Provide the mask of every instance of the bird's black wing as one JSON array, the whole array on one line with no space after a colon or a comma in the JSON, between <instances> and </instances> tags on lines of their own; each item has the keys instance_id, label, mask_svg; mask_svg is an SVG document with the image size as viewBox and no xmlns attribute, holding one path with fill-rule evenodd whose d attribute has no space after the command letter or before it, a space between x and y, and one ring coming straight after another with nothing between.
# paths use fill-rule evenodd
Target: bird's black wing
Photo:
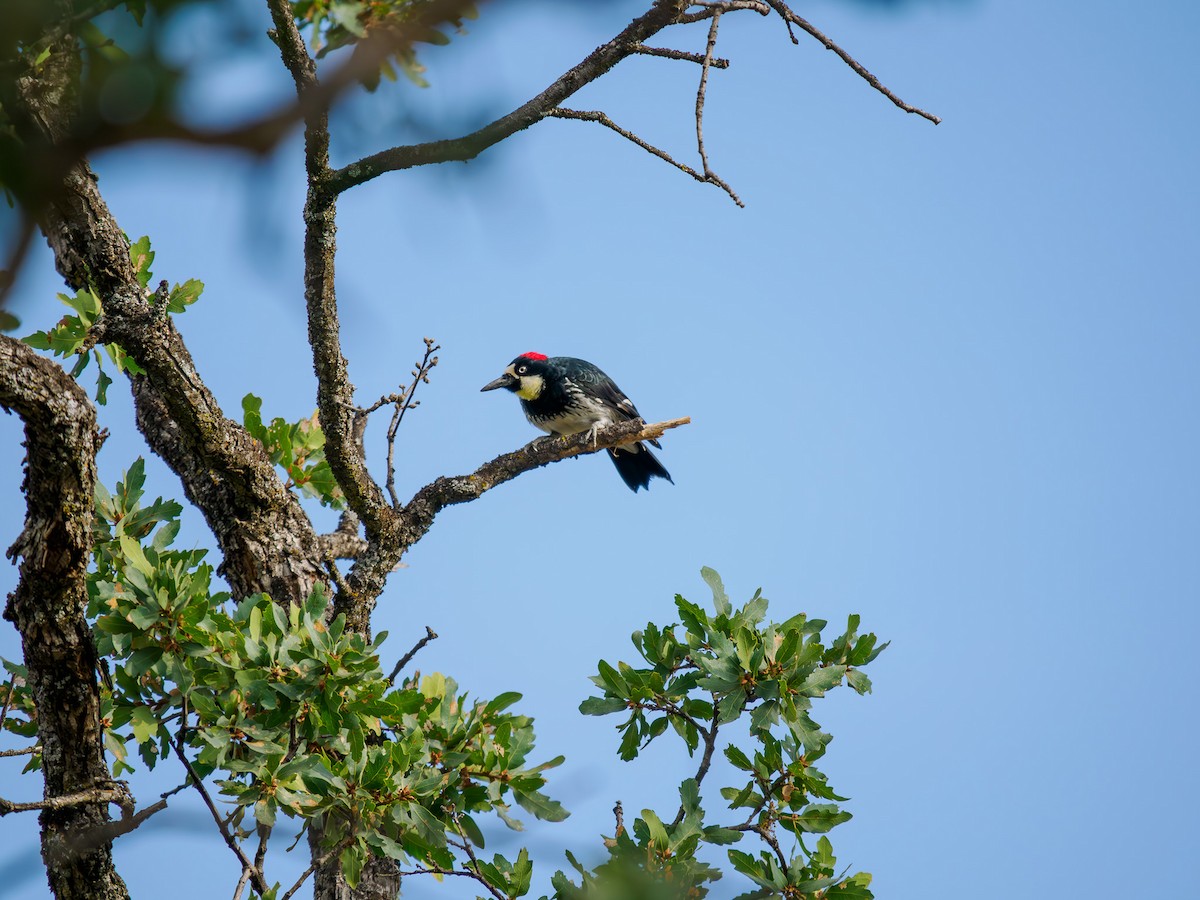
<instances>
[{"instance_id":1,"label":"bird's black wing","mask_svg":"<svg viewBox=\"0 0 1200 900\"><path fill-rule=\"evenodd\" d=\"M643 418L633 403L607 374L593 364L581 359L567 358L568 365L571 370L571 377L587 387L594 396L615 410L622 420L639 419ZM655 447L662 447L656 439L648 441Z\"/></svg>"},{"instance_id":2,"label":"bird's black wing","mask_svg":"<svg viewBox=\"0 0 1200 900\"><path fill-rule=\"evenodd\" d=\"M597 399L614 409L623 420L642 418L635 405L620 389L610 377L595 365L584 360L570 359L574 370L569 375Z\"/></svg>"}]
</instances>

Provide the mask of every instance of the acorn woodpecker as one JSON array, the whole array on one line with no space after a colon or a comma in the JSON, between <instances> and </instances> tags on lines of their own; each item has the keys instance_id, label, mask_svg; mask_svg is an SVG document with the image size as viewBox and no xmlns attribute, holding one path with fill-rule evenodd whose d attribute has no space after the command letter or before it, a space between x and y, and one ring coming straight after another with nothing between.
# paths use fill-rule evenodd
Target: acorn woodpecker
<instances>
[{"instance_id":1,"label":"acorn woodpecker","mask_svg":"<svg viewBox=\"0 0 1200 900\"><path fill-rule=\"evenodd\" d=\"M590 362L570 357L548 357L541 353L527 352L514 359L501 376L483 387L481 392L504 388L518 395L523 410L530 423L552 435L571 435L583 432L594 432L600 426L641 418L633 403L604 372ZM648 487L651 477L661 477L673 483L671 476L642 441L607 450L620 476L632 491ZM652 446L661 447L657 440L651 440Z\"/></svg>"}]
</instances>

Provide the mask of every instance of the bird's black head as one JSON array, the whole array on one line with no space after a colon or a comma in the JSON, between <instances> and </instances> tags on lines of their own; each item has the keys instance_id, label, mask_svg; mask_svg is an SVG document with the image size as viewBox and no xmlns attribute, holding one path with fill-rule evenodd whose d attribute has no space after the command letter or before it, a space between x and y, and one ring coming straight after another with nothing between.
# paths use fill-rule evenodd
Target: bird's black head
<instances>
[{"instance_id":1,"label":"bird's black head","mask_svg":"<svg viewBox=\"0 0 1200 900\"><path fill-rule=\"evenodd\" d=\"M480 391L487 391L504 388L515 393L524 400L535 400L541 393L545 386L546 375L549 369L548 359L543 353L527 352L513 360L501 376L483 387Z\"/></svg>"}]
</instances>

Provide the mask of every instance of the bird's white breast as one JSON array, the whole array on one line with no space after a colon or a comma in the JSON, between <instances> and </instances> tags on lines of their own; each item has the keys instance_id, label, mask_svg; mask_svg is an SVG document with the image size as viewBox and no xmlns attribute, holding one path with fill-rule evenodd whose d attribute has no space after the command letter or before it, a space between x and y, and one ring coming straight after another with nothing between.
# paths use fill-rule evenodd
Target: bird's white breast
<instances>
[{"instance_id":1,"label":"bird's white breast","mask_svg":"<svg viewBox=\"0 0 1200 900\"><path fill-rule=\"evenodd\" d=\"M527 418L534 426L551 434L568 435L586 431L596 425L607 425L618 421L612 411L598 400L587 395L571 392L571 406L560 415L553 418L533 417L526 411Z\"/></svg>"}]
</instances>

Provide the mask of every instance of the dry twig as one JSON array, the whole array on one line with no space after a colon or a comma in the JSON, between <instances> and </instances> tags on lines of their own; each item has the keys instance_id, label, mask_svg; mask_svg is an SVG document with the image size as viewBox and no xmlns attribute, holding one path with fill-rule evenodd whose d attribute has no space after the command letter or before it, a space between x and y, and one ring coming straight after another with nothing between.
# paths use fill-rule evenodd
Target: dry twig
<instances>
[{"instance_id":1,"label":"dry twig","mask_svg":"<svg viewBox=\"0 0 1200 900\"><path fill-rule=\"evenodd\" d=\"M426 629L426 635L419 640L396 664L387 679L389 686L393 683L398 675L423 647L431 641L439 637L427 624Z\"/></svg>"}]
</instances>

